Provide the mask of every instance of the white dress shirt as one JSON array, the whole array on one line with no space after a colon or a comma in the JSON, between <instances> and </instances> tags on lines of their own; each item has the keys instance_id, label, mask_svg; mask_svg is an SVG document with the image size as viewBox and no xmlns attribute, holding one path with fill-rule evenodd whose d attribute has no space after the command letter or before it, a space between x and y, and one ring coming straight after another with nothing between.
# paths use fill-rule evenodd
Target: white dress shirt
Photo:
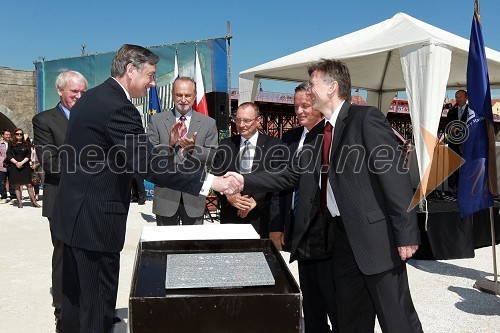
<instances>
[{"instance_id":1,"label":"white dress shirt","mask_svg":"<svg viewBox=\"0 0 500 333\"><path fill-rule=\"evenodd\" d=\"M185 114L184 115L185 119L184 124L186 128L186 136L189 130L190 121L193 114L193 110L191 109ZM176 118L176 122L179 122L182 115L178 110L174 108L174 114Z\"/></svg>"},{"instance_id":2,"label":"white dress shirt","mask_svg":"<svg viewBox=\"0 0 500 333\"><path fill-rule=\"evenodd\" d=\"M259 133L258 130L253 136L248 139L249 143L250 160L251 164L250 162L251 167L253 167L253 161L255 156L255 152L257 145L257 141ZM241 157L242 151L245 147L245 142L248 140L241 136L240 143L239 153L240 155Z\"/></svg>"},{"instance_id":3,"label":"white dress shirt","mask_svg":"<svg viewBox=\"0 0 500 333\"><path fill-rule=\"evenodd\" d=\"M332 217L340 216L339 208L338 208L333 191L329 178L328 177L327 184L327 207ZM330 120L325 117L325 121L329 122L332 126L332 146L334 145L335 139L334 132L335 134L335 124L339 114L340 110L345 102L344 101L335 109ZM319 186L321 187L321 176L320 178ZM331 161L331 156L329 156L329 160ZM330 155L332 150L330 148ZM331 165L330 165L330 167L336 167Z\"/></svg>"}]
</instances>

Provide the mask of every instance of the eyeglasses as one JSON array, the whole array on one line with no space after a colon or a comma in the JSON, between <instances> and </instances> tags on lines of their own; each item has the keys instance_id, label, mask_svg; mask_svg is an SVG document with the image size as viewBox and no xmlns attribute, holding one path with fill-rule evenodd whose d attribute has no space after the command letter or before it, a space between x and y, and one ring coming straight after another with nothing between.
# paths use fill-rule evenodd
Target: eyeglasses
<instances>
[{"instance_id":1,"label":"eyeglasses","mask_svg":"<svg viewBox=\"0 0 500 333\"><path fill-rule=\"evenodd\" d=\"M15 133L15 136L21 136L24 134L22 133Z\"/></svg>"},{"instance_id":2,"label":"eyeglasses","mask_svg":"<svg viewBox=\"0 0 500 333\"><path fill-rule=\"evenodd\" d=\"M247 125L248 125L254 122L258 117L251 119L246 119L236 118L234 119L235 123L243 123Z\"/></svg>"}]
</instances>

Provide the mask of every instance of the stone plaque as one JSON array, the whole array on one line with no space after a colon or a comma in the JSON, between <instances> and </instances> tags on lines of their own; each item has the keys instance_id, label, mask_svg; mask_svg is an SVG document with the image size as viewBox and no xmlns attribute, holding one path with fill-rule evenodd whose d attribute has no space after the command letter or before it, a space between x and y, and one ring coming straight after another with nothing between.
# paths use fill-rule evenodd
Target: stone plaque
<instances>
[{"instance_id":1,"label":"stone plaque","mask_svg":"<svg viewBox=\"0 0 500 333\"><path fill-rule=\"evenodd\" d=\"M166 279L165 283L166 289L207 288L229 288L251 286L265 286L274 285L275 281L263 252L239 252L235 253L202 253L180 254L167 254Z\"/></svg>"}]
</instances>

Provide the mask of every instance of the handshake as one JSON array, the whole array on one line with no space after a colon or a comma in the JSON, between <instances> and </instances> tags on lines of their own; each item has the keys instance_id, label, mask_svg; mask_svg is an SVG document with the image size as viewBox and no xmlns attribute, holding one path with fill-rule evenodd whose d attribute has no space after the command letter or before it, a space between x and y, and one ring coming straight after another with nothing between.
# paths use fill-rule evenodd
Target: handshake
<instances>
[{"instance_id":1,"label":"handshake","mask_svg":"<svg viewBox=\"0 0 500 333\"><path fill-rule=\"evenodd\" d=\"M222 193L227 196L230 196L239 193L243 190L244 186L244 179L242 175L235 172L228 172L222 176L215 176L212 183L211 188L216 191Z\"/></svg>"}]
</instances>

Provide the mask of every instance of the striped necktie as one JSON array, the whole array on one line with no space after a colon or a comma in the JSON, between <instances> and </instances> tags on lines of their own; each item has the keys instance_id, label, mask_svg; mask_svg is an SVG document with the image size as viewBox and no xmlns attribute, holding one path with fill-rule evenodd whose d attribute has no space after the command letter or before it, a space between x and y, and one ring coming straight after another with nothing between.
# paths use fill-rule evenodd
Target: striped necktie
<instances>
[{"instance_id":1,"label":"striped necktie","mask_svg":"<svg viewBox=\"0 0 500 333\"><path fill-rule=\"evenodd\" d=\"M250 143L247 139L244 143L245 146L241 152L240 159L240 173L242 174L246 174L251 172L252 170L252 163L250 153Z\"/></svg>"}]
</instances>

